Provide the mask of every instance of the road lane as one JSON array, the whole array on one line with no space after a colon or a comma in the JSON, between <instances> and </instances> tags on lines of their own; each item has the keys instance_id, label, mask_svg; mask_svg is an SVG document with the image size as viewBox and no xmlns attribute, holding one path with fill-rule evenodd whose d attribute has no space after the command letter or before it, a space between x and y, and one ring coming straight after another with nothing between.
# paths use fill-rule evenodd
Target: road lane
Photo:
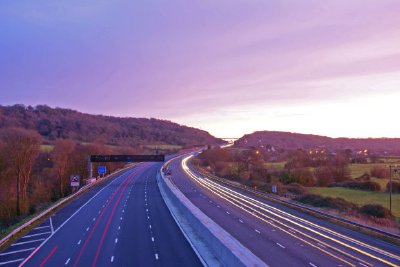
<instances>
[{"instance_id":1,"label":"road lane","mask_svg":"<svg viewBox=\"0 0 400 267\"><path fill-rule=\"evenodd\" d=\"M9 263L3 266L16 266L24 260L23 266L175 266L202 266L200 261L180 230L163 201L156 182L156 174L162 163L147 163L142 164L119 175L103 186L96 194L88 193L92 198L83 197L87 202L80 202L80 206L75 203L70 203L76 210L68 217L64 217L68 213L63 209L72 209L68 204L57 213L53 220L55 224L54 233L39 247L27 248L26 254L32 253L30 258L17 258L17 262ZM40 225L37 230L48 232L51 225ZM64 223L56 215L62 215ZM40 237L29 234L32 238Z\"/></svg>"},{"instance_id":2,"label":"road lane","mask_svg":"<svg viewBox=\"0 0 400 267\"><path fill-rule=\"evenodd\" d=\"M398 262L399 248L395 246L364 235L360 238L350 242L348 237L358 237L360 233L353 233L349 235L349 229L334 225L335 233L322 231L319 224L329 227L331 224L319 219L286 208L282 211L275 208L276 204L270 201L266 207L265 199L261 199L241 193L237 194L236 190L227 190L226 186L222 186L206 179L195 180L191 178L182 170L181 159L172 162L170 167L173 171L172 180L189 199L211 218L223 227L258 256L271 266L282 266L290 263L299 266L305 266L313 264L317 266L355 266L359 265L372 266L386 266L392 262L394 267ZM374 249L367 249L359 244L366 241L374 248L378 248L379 253ZM339 237L342 244L337 243L337 231L346 238ZM354 250L354 248L367 251L367 255ZM296 218L300 216L296 221L290 213L294 213ZM321 234L328 237L321 238ZM289 213L284 215L284 210ZM377 255L379 260L373 257Z\"/></svg>"}]
</instances>

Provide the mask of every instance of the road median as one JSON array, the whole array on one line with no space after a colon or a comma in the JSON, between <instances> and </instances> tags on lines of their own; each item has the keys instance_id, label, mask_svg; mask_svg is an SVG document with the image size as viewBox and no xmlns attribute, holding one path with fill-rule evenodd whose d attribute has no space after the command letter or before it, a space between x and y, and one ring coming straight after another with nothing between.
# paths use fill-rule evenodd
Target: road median
<instances>
[{"instance_id":1,"label":"road median","mask_svg":"<svg viewBox=\"0 0 400 267\"><path fill-rule=\"evenodd\" d=\"M167 205L184 234L206 266L215 266L217 262L220 266L267 266L266 264L221 227L206 215L189 200L173 183L173 182L160 171L158 177L158 183L160 190Z\"/></svg>"}]
</instances>

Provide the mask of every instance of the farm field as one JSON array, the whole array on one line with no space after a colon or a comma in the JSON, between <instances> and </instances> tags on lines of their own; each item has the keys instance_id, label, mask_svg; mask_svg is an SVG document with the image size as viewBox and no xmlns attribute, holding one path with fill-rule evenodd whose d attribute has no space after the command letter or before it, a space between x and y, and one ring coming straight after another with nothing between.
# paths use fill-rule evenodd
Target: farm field
<instances>
[{"instance_id":1,"label":"farm field","mask_svg":"<svg viewBox=\"0 0 400 267\"><path fill-rule=\"evenodd\" d=\"M389 209L389 194L385 193L364 191L344 188L335 187L325 188L319 188L315 187L313 188L309 188L309 192L314 194L318 194L324 196L337 197L342 198L346 200L361 206L367 204L379 204ZM400 194L392 194L392 212L395 217L400 218Z\"/></svg>"}]
</instances>

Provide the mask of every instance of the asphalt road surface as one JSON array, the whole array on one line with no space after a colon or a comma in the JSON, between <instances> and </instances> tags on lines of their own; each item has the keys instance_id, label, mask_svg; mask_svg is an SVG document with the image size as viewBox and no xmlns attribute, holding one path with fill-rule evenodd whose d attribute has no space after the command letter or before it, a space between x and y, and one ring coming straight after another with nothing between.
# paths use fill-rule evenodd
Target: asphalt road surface
<instances>
[{"instance_id":1,"label":"asphalt road surface","mask_svg":"<svg viewBox=\"0 0 400 267\"><path fill-rule=\"evenodd\" d=\"M9 247L0 253L0 266L156 266L202 266L201 262L185 238L171 215L162 198L156 182L156 174L162 163L145 163L122 173L106 182L91 189L68 204L50 218L44 221L23 237L17 240Z\"/></svg>"},{"instance_id":2,"label":"asphalt road surface","mask_svg":"<svg viewBox=\"0 0 400 267\"><path fill-rule=\"evenodd\" d=\"M171 180L189 199L206 214L267 264L271 266L356 266L370 267L375 266L400 266L400 248L395 245L348 229L276 203L215 182L195 172L187 167L186 160L182 157L171 162L169 167L172 171Z\"/></svg>"}]
</instances>

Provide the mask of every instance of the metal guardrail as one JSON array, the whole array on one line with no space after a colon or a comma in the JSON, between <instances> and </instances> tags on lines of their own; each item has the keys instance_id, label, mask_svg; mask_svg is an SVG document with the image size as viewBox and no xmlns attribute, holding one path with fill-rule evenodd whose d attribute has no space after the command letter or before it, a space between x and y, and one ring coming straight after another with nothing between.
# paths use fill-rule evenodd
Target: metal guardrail
<instances>
[{"instance_id":1,"label":"metal guardrail","mask_svg":"<svg viewBox=\"0 0 400 267\"><path fill-rule=\"evenodd\" d=\"M281 199L272 195L255 190L246 186L237 184L222 178L215 176L203 171L198 170L192 166L189 167L192 167L192 171L196 172L196 173L230 186L236 188L240 189L264 198L278 202L287 206L293 207L299 209L305 210L311 213L317 214L321 216L327 217L352 226L374 232L380 235L395 239L397 239L400 244L400 235L381 230L373 227L354 222L350 220L320 211L301 204L296 203L289 201Z\"/></svg>"},{"instance_id":2,"label":"metal guardrail","mask_svg":"<svg viewBox=\"0 0 400 267\"><path fill-rule=\"evenodd\" d=\"M13 238L23 231L23 230L27 229L36 222L44 218L50 214L55 210L63 205L97 185L117 174L130 168L132 168L132 164L131 166L121 169L100 179L93 183L86 185L81 188L76 192L65 198L56 204L50 207L43 211L39 214L22 225L18 227L12 231L10 233L0 240L0 249Z\"/></svg>"}]
</instances>

